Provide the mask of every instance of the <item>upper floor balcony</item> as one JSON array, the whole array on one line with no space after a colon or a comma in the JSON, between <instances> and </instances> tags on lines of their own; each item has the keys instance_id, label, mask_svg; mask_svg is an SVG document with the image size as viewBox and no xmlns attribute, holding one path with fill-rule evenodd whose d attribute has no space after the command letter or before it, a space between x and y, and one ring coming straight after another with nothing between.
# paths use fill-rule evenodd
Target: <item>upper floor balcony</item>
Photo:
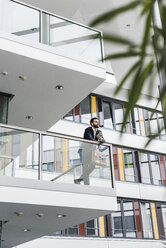
<instances>
[{"instance_id":1,"label":"upper floor balcony","mask_svg":"<svg viewBox=\"0 0 166 248\"><path fill-rule=\"evenodd\" d=\"M111 146L107 144L100 145L96 142L92 142L81 139L59 135L52 133L25 129L1 124L0 129L0 192L1 196L0 209L0 224L2 227L2 247L11 247L42 236L89 220L106 214L116 210L117 205L111 156Z\"/></svg>"},{"instance_id":2,"label":"upper floor balcony","mask_svg":"<svg viewBox=\"0 0 166 248\"><path fill-rule=\"evenodd\" d=\"M105 80L105 67L103 59L102 35L101 32L44 11L24 4L23 3L9 0L0 0L0 54L1 58L0 85L0 91L13 95L12 105L9 109L9 124L42 130L48 130L55 122L61 118L72 108L82 100ZM29 113L36 116L33 122L25 122L22 113ZM41 122L43 114L45 116L45 120ZM17 109L17 115L13 114Z\"/></svg>"}]
</instances>

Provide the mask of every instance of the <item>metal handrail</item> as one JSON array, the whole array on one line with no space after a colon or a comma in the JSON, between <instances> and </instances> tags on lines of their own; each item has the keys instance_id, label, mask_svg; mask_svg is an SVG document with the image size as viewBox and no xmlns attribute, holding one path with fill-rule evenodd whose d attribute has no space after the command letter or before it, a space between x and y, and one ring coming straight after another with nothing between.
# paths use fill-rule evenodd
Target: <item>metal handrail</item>
<instances>
[{"instance_id":1,"label":"metal handrail","mask_svg":"<svg viewBox=\"0 0 166 248\"><path fill-rule=\"evenodd\" d=\"M51 131L41 131L34 129L20 127L12 125L4 124L0 123L0 127L9 128L9 129L13 129L21 131L29 132L41 135L53 136L55 137L68 139L82 142L86 143L95 144L101 146L99 145L110 147L111 145L111 144L106 142L102 143L96 141L90 140L85 139L80 137L78 138L79 137L64 134L58 133Z\"/></svg>"}]
</instances>

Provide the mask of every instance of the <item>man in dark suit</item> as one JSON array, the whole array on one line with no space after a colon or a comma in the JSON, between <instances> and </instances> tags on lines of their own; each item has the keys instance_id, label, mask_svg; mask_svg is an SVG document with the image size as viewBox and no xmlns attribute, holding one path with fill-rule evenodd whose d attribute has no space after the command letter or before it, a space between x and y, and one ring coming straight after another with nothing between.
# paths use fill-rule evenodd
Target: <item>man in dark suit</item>
<instances>
[{"instance_id":1,"label":"man in dark suit","mask_svg":"<svg viewBox=\"0 0 166 248\"><path fill-rule=\"evenodd\" d=\"M105 141L103 137L102 132L98 129L99 127L99 119L96 117L95 117L91 119L90 122L91 127L86 128L84 134L84 139L92 140L94 141L105 142Z\"/></svg>"},{"instance_id":2,"label":"man in dark suit","mask_svg":"<svg viewBox=\"0 0 166 248\"><path fill-rule=\"evenodd\" d=\"M95 144L87 143L83 142L81 146L79 151L82 156L82 174L79 178L74 180L74 182L78 184L82 181L83 181L85 185L89 185L90 184L89 177L95 168L95 164L92 161L92 152L96 150L96 146ZM86 139L101 142L99 143L105 142L102 133L98 128L99 128L99 119L95 117L90 120L91 127L86 128L84 134L84 139Z\"/></svg>"}]
</instances>

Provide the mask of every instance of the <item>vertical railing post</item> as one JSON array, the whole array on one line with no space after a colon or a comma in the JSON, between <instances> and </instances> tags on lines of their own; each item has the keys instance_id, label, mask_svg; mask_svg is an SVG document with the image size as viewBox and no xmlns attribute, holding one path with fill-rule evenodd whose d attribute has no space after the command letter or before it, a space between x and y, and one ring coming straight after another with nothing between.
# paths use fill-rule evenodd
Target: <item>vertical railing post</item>
<instances>
[{"instance_id":1,"label":"vertical railing post","mask_svg":"<svg viewBox=\"0 0 166 248\"><path fill-rule=\"evenodd\" d=\"M40 24L39 29L39 42L42 43L43 43L42 40L42 34L43 36L42 32L43 34L42 25L42 11L39 11L39 16L40 14L39 19L39 26Z\"/></svg>"},{"instance_id":2,"label":"vertical railing post","mask_svg":"<svg viewBox=\"0 0 166 248\"><path fill-rule=\"evenodd\" d=\"M115 188L115 181L114 170L113 155L113 151L112 146L110 143L109 149L110 163L111 177L112 184L112 188Z\"/></svg>"},{"instance_id":3,"label":"vertical railing post","mask_svg":"<svg viewBox=\"0 0 166 248\"><path fill-rule=\"evenodd\" d=\"M2 231L3 223L4 222L0 221L0 248L1 248L2 240Z\"/></svg>"},{"instance_id":4,"label":"vertical railing post","mask_svg":"<svg viewBox=\"0 0 166 248\"><path fill-rule=\"evenodd\" d=\"M41 180L41 176L42 166L42 135L43 134L39 133L39 162L38 175L38 179Z\"/></svg>"}]
</instances>

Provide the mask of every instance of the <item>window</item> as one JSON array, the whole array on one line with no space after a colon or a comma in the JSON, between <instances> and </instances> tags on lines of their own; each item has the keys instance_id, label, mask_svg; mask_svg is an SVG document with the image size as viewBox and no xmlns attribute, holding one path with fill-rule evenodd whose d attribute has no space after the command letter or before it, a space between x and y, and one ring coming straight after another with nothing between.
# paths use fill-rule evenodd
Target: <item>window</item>
<instances>
[{"instance_id":1,"label":"window","mask_svg":"<svg viewBox=\"0 0 166 248\"><path fill-rule=\"evenodd\" d=\"M152 222L151 216L150 203L142 202L141 205L141 215L142 219L143 233L143 237L146 238L153 238Z\"/></svg>"},{"instance_id":2,"label":"window","mask_svg":"<svg viewBox=\"0 0 166 248\"><path fill-rule=\"evenodd\" d=\"M152 173L153 184L162 185L162 180L160 171L160 167L159 156L155 154L150 154L151 167Z\"/></svg>"},{"instance_id":3,"label":"window","mask_svg":"<svg viewBox=\"0 0 166 248\"><path fill-rule=\"evenodd\" d=\"M150 131L151 135L158 133L158 127L157 114L150 111L149 111L148 115L149 113L150 127Z\"/></svg>"},{"instance_id":4,"label":"window","mask_svg":"<svg viewBox=\"0 0 166 248\"><path fill-rule=\"evenodd\" d=\"M89 236L98 236L99 234L99 229L98 220L96 219L92 220L91 220L87 222L86 223L86 235Z\"/></svg>"},{"instance_id":5,"label":"window","mask_svg":"<svg viewBox=\"0 0 166 248\"><path fill-rule=\"evenodd\" d=\"M166 204L162 204L161 206L162 216L163 222L164 232L165 240L166 238Z\"/></svg>"},{"instance_id":6,"label":"window","mask_svg":"<svg viewBox=\"0 0 166 248\"><path fill-rule=\"evenodd\" d=\"M123 150L124 161L125 171L125 177L126 181L136 181L134 170L134 166L133 157L132 151L131 151L124 149Z\"/></svg>"},{"instance_id":7,"label":"window","mask_svg":"<svg viewBox=\"0 0 166 248\"><path fill-rule=\"evenodd\" d=\"M133 134L141 135L141 130L139 116L138 108L135 107L135 108L131 110L131 122L132 130Z\"/></svg>"},{"instance_id":8,"label":"window","mask_svg":"<svg viewBox=\"0 0 166 248\"><path fill-rule=\"evenodd\" d=\"M108 102L103 101L103 105L104 117L104 127L108 128L113 129L113 119L112 115L111 104Z\"/></svg>"},{"instance_id":9,"label":"window","mask_svg":"<svg viewBox=\"0 0 166 248\"><path fill-rule=\"evenodd\" d=\"M141 178L141 182L150 184L151 182L151 180L149 168L149 163L148 154L146 153L141 152L140 155L140 164Z\"/></svg>"},{"instance_id":10,"label":"window","mask_svg":"<svg viewBox=\"0 0 166 248\"><path fill-rule=\"evenodd\" d=\"M159 130L161 130L161 132L160 136L162 140L166 140L166 131L164 127L165 126L164 123L164 119L162 114L160 113L158 113L159 126Z\"/></svg>"},{"instance_id":11,"label":"window","mask_svg":"<svg viewBox=\"0 0 166 248\"><path fill-rule=\"evenodd\" d=\"M80 105L81 109L81 122L84 123L88 124L90 123L91 115L91 108L90 101L90 97L85 98L83 101L82 101Z\"/></svg>"},{"instance_id":12,"label":"window","mask_svg":"<svg viewBox=\"0 0 166 248\"><path fill-rule=\"evenodd\" d=\"M78 225L74 225L73 227L69 227L69 228L64 230L64 235L74 236L78 236L79 232L78 227Z\"/></svg>"},{"instance_id":13,"label":"window","mask_svg":"<svg viewBox=\"0 0 166 248\"><path fill-rule=\"evenodd\" d=\"M136 230L135 219L133 206L133 202L129 201L123 201L124 218L124 224L125 236L128 237L136 237Z\"/></svg>"},{"instance_id":14,"label":"window","mask_svg":"<svg viewBox=\"0 0 166 248\"><path fill-rule=\"evenodd\" d=\"M65 115L64 119L68 120L73 121L73 110L70 111L70 113L69 111L67 115Z\"/></svg>"},{"instance_id":15,"label":"window","mask_svg":"<svg viewBox=\"0 0 166 248\"><path fill-rule=\"evenodd\" d=\"M114 108L115 122L115 129L119 131L121 131L123 121L124 113L123 108L123 104L118 103L114 103Z\"/></svg>"},{"instance_id":16,"label":"window","mask_svg":"<svg viewBox=\"0 0 166 248\"><path fill-rule=\"evenodd\" d=\"M123 233L122 220L121 203L119 200L117 204L117 209L118 209L117 211L111 214L111 222L112 236L115 237L123 237Z\"/></svg>"}]
</instances>

